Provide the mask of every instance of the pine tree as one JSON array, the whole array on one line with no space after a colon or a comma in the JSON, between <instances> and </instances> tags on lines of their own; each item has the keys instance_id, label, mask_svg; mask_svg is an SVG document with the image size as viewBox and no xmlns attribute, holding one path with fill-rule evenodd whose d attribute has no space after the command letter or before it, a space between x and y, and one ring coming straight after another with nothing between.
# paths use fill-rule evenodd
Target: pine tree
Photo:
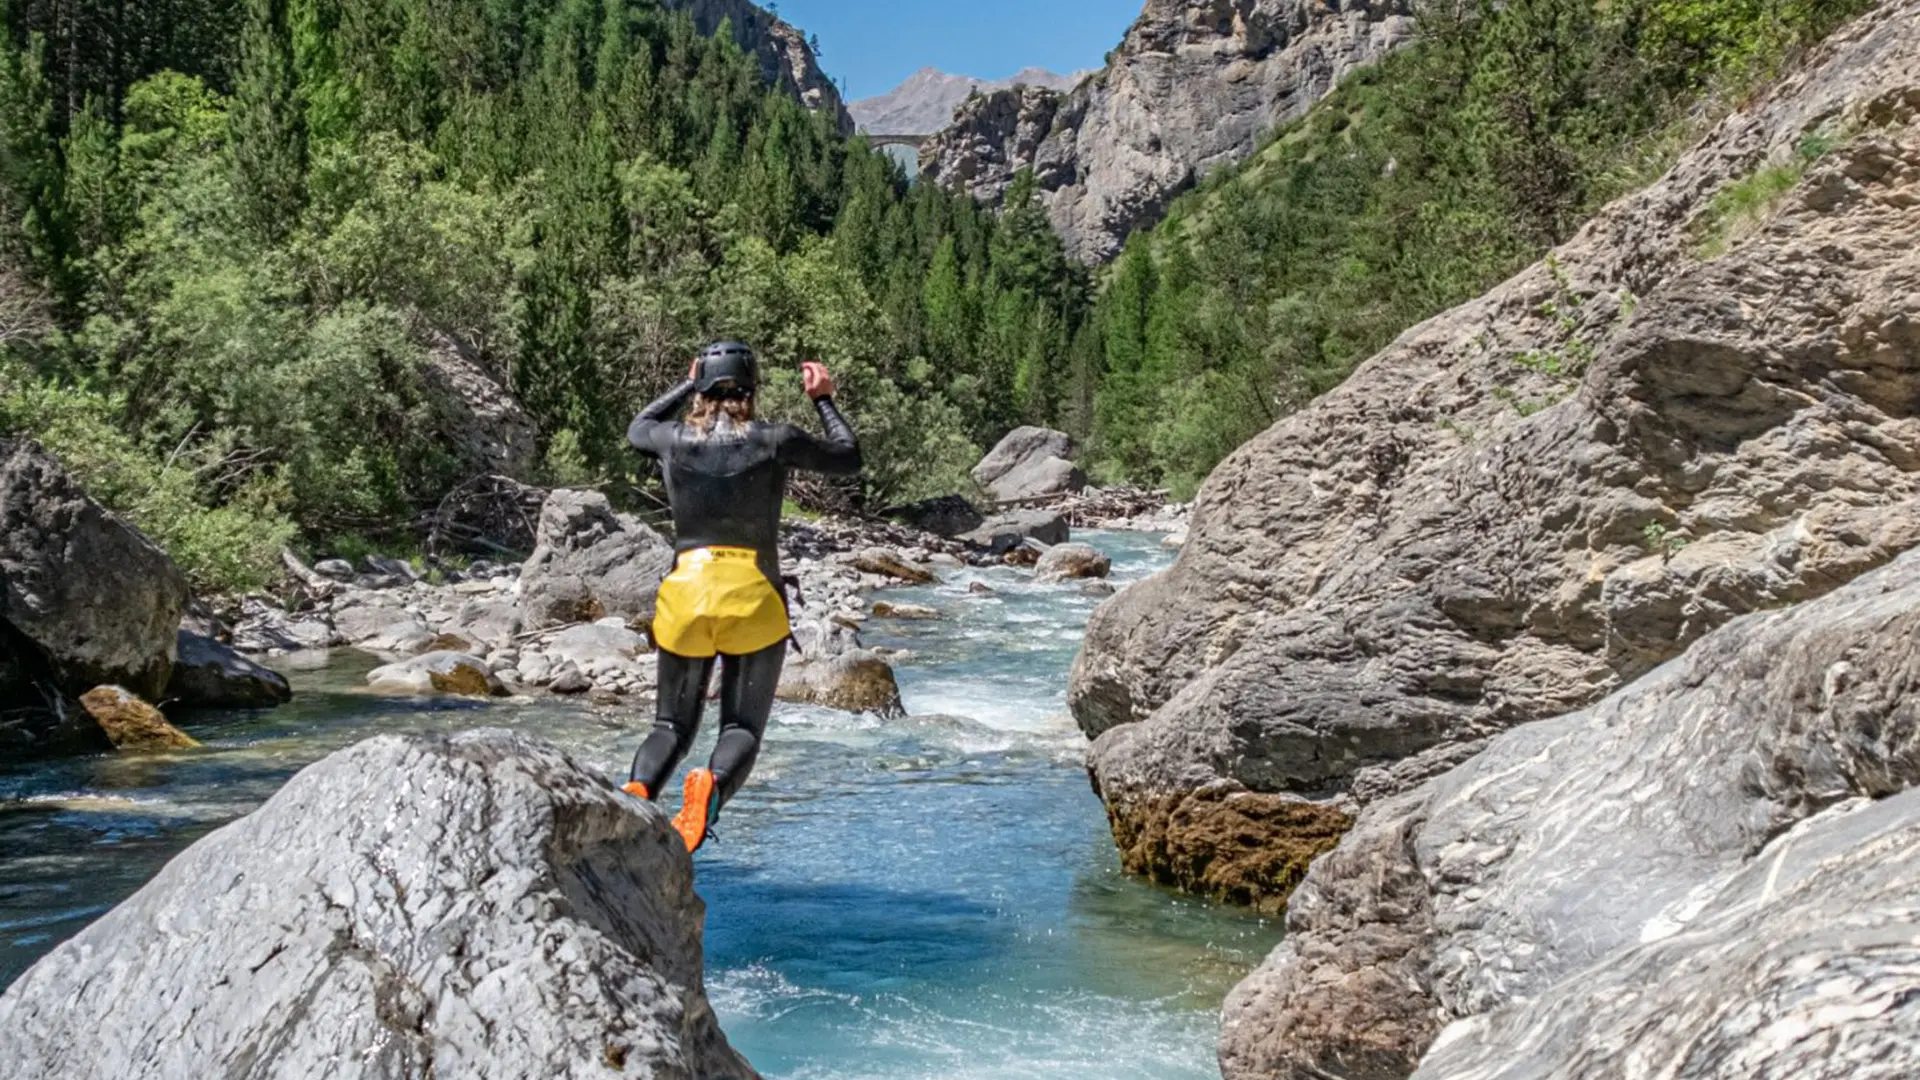
<instances>
[{"instance_id":1,"label":"pine tree","mask_svg":"<svg viewBox=\"0 0 1920 1080\"><path fill-rule=\"evenodd\" d=\"M242 216L257 238L271 245L284 239L303 207L308 160L307 119L297 79L289 12L289 0L250 0L240 74L230 114L232 147Z\"/></svg>"},{"instance_id":2,"label":"pine tree","mask_svg":"<svg viewBox=\"0 0 1920 1080\"><path fill-rule=\"evenodd\" d=\"M58 295L71 300L73 284L66 271L74 246L65 209L64 176L56 147L50 134L53 107L40 59L45 44L36 34L29 37L26 49L18 50L0 33L0 211L4 211L0 241L10 248L9 258L33 265Z\"/></svg>"}]
</instances>

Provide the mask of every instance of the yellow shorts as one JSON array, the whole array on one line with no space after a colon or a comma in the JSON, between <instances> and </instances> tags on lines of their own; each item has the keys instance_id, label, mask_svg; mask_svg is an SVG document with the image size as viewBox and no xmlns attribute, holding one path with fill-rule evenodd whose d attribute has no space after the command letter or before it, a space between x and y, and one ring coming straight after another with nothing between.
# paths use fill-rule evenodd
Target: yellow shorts
<instances>
[{"instance_id":1,"label":"yellow shorts","mask_svg":"<svg viewBox=\"0 0 1920 1080\"><path fill-rule=\"evenodd\" d=\"M679 656L706 658L717 654L748 655L782 642L791 634L787 610L779 593L762 572L752 549L708 546L679 554L673 572L661 583L651 633L656 646Z\"/></svg>"}]
</instances>

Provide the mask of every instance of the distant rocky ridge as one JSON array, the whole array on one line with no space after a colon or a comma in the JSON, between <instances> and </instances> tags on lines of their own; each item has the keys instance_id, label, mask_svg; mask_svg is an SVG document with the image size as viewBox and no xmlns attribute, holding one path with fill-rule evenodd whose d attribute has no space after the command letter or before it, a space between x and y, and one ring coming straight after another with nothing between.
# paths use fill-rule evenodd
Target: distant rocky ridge
<instances>
[{"instance_id":1,"label":"distant rocky ridge","mask_svg":"<svg viewBox=\"0 0 1920 1080\"><path fill-rule=\"evenodd\" d=\"M1333 89L1341 77L1409 41L1412 31L1411 0L1228 0L1197 6L1181 0L1150 0L1103 71L1079 83L1069 94L1037 86L1015 87L966 100L954 121L921 150L922 176L954 189L997 203L1019 169L1033 168L1043 200L1071 255L1089 263L1116 255L1129 232L1156 222L1169 200L1211 170L1250 155L1263 132L1300 114Z\"/></svg>"},{"instance_id":2,"label":"distant rocky ridge","mask_svg":"<svg viewBox=\"0 0 1920 1080\"><path fill-rule=\"evenodd\" d=\"M805 34L758 5L742 0L665 0L665 7L686 12L703 34L711 35L717 32L723 22L730 22L738 42L744 50L759 57L769 83L795 96L811 110L833 114L843 135L852 135L856 129L836 86L820 67L819 61Z\"/></svg>"},{"instance_id":3,"label":"distant rocky ridge","mask_svg":"<svg viewBox=\"0 0 1920 1080\"><path fill-rule=\"evenodd\" d=\"M1920 544L1920 253L1910 241L1920 233L1920 0L1899 0L1836 34L1805 69L1721 124L1650 188L1614 203L1551 257L1478 299L1412 329L1327 396L1236 450L1203 485L1185 549L1171 570L1129 588L1093 615L1071 685L1071 709L1094 743L1089 761L1126 865L1170 884L1272 908L1281 905L1312 857L1339 837L1353 814L1465 761L1503 729L1580 709L1661 665L1733 617L1816 598ZM1743 216L1717 195L1766 171L1802 177L1787 193Z\"/></svg>"},{"instance_id":4,"label":"distant rocky ridge","mask_svg":"<svg viewBox=\"0 0 1920 1080\"><path fill-rule=\"evenodd\" d=\"M1026 68L1007 79L989 81L945 73L928 66L916 72L897 87L887 93L855 101L848 108L860 132L882 135L929 135L954 122L956 109L974 93L990 94L1017 86L1031 86L1065 92L1079 83L1089 72L1062 75L1037 67Z\"/></svg>"}]
</instances>

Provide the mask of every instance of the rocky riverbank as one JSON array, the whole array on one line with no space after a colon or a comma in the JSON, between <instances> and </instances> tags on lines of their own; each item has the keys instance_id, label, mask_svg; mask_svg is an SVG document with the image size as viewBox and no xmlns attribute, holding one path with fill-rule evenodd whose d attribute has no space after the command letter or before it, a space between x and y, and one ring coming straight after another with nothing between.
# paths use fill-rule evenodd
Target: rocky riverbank
<instances>
[{"instance_id":1,"label":"rocky riverbank","mask_svg":"<svg viewBox=\"0 0 1920 1080\"><path fill-rule=\"evenodd\" d=\"M619 514L597 492L553 491L541 512L536 549L524 563L475 562L464 569L424 574L405 562L374 557L355 564L329 558L309 567L289 557L289 571L304 593L300 602L285 608L256 597L238 603L228 636L242 651L270 656L348 646L393 661L368 675L373 690L399 694L448 693L481 696L549 692L609 702L652 694L655 672L646 636L655 588L671 564L671 546L661 535L629 515ZM1107 526L1167 532L1181 527L1180 511L1149 492L1066 493L1047 508L999 514L956 538L893 522L847 519L790 522L782 534L783 567L789 576L797 653L791 660L782 696L853 710L897 714L901 706L885 650L867 650L859 639L879 589L931 581L945 569L1015 561L1057 578L1105 576L1069 539L1068 517ZM1108 520L1105 513L1143 511L1135 517Z\"/></svg>"}]
</instances>

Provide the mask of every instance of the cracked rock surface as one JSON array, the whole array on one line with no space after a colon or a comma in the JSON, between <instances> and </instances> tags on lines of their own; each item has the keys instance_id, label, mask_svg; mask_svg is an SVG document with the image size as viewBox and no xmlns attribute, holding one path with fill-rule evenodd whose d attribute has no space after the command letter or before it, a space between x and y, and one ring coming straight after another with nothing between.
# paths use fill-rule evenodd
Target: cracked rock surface
<instances>
[{"instance_id":1,"label":"cracked rock surface","mask_svg":"<svg viewBox=\"0 0 1920 1080\"><path fill-rule=\"evenodd\" d=\"M256 812L207 836L176 858L140 892L40 961L0 997L0 1077L192 1080L214 1074L264 1078L630 1077L695 1080L756 1077L722 1034L703 992L701 935L705 907L692 890L691 861L660 810L622 795L551 747L496 730L441 738L377 737L307 768Z\"/></svg>"},{"instance_id":2,"label":"cracked rock surface","mask_svg":"<svg viewBox=\"0 0 1920 1080\"><path fill-rule=\"evenodd\" d=\"M1287 939L1227 999L1219 1057L1227 1080L1370 1080L1415 1075L1426 1080L1624 1077L1906 1077L1920 1054L1920 777L1920 551L1824 597L1784 612L1751 615L1714 632L1686 655L1590 709L1522 726L1495 738L1482 755L1409 793L1371 805L1336 851L1313 864L1289 908Z\"/></svg>"}]
</instances>

